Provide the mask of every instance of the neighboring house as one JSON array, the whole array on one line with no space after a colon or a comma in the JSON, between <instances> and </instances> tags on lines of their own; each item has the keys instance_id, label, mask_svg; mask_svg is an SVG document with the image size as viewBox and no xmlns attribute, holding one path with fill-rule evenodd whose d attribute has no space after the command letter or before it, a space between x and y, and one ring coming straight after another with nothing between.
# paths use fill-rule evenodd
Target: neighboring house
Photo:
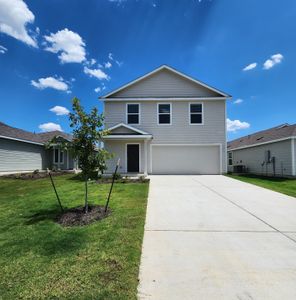
<instances>
[{"instance_id":1,"label":"neighboring house","mask_svg":"<svg viewBox=\"0 0 296 300\"><path fill-rule=\"evenodd\" d=\"M226 101L229 95L175 70L170 67L164 65L151 72L109 93L101 98L104 102L105 124L110 133L104 140L105 149L114 154L113 159L109 160L107 173L113 172L117 159L121 158L120 173L158 174L220 174L226 172Z\"/></svg>"},{"instance_id":2,"label":"neighboring house","mask_svg":"<svg viewBox=\"0 0 296 300\"><path fill-rule=\"evenodd\" d=\"M58 131L42 133L33 133L12 127L0 122L0 172L21 172L39 170L45 170L46 168L53 169L70 170L76 167L75 161L67 151L63 151L56 146L54 146L49 149L45 147L46 143L50 141L54 137L70 141L72 137L68 134Z\"/></svg>"},{"instance_id":3,"label":"neighboring house","mask_svg":"<svg viewBox=\"0 0 296 300\"><path fill-rule=\"evenodd\" d=\"M282 124L282 125L252 134L232 141L228 143L228 171L244 171L255 174L278 176L296 176L296 125Z\"/></svg>"}]
</instances>

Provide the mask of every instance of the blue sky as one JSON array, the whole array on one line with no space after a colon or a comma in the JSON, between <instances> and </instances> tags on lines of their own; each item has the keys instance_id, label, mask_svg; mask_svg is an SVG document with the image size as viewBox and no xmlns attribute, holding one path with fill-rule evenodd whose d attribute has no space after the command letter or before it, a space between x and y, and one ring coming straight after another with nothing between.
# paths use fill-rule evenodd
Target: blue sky
<instances>
[{"instance_id":1,"label":"blue sky","mask_svg":"<svg viewBox=\"0 0 296 300\"><path fill-rule=\"evenodd\" d=\"M185 73L226 92L233 96L227 107L229 122L229 139L231 139L286 122L296 123L296 102L294 89L296 76L296 1L252 0L128 0L114 1L106 0L41 0L0 0L0 121L13 126L36 132L61 127L65 132L69 131L67 112L71 107L71 99L75 96L81 99L83 105L88 109L94 106L103 107L98 100L99 96L163 64L167 64Z\"/></svg>"}]
</instances>

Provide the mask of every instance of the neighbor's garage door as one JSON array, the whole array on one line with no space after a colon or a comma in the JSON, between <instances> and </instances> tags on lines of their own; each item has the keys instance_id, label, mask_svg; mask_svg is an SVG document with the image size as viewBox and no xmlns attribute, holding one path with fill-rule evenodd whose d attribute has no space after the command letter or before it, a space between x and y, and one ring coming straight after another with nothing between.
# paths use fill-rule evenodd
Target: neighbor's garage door
<instances>
[{"instance_id":1,"label":"neighbor's garage door","mask_svg":"<svg viewBox=\"0 0 296 300\"><path fill-rule=\"evenodd\" d=\"M178 146L174 145L152 145L152 174L220 174L220 147L216 145L206 146L198 146L194 145L188 146L182 145Z\"/></svg>"}]
</instances>

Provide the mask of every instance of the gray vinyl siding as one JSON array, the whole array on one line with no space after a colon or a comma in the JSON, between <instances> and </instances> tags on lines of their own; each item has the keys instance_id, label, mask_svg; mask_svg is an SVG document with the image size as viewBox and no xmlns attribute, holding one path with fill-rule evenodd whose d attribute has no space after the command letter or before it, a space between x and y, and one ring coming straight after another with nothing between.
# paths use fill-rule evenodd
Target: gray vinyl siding
<instances>
[{"instance_id":1,"label":"gray vinyl siding","mask_svg":"<svg viewBox=\"0 0 296 300\"><path fill-rule=\"evenodd\" d=\"M147 98L170 97L213 97L222 96L217 93L206 88L180 76L168 70L162 70L142 80L112 95L112 98L128 98L132 97L136 98L141 97Z\"/></svg>"},{"instance_id":2,"label":"gray vinyl siding","mask_svg":"<svg viewBox=\"0 0 296 300\"><path fill-rule=\"evenodd\" d=\"M222 144L222 169L224 173L226 171L225 150L226 152L225 143L226 139L225 136L226 132L225 123L225 100L218 100L198 101L197 103L203 103L203 109L204 125L189 125L189 103L195 103L194 101L166 101L172 103L172 125L157 125L157 102L155 101L142 100L140 105L141 117L140 115L141 124L137 125L130 124L134 127L153 135L152 144ZM126 123L126 101L121 101L119 102L105 102L105 120L107 129L119 123ZM148 159L150 156L150 147L148 147Z\"/></svg>"},{"instance_id":3,"label":"gray vinyl siding","mask_svg":"<svg viewBox=\"0 0 296 300\"><path fill-rule=\"evenodd\" d=\"M49 166L49 158L48 151L44 147L44 146L32 144L0 138L0 172L13 171L32 171L38 169L40 170L45 169Z\"/></svg>"},{"instance_id":4,"label":"gray vinyl siding","mask_svg":"<svg viewBox=\"0 0 296 300\"><path fill-rule=\"evenodd\" d=\"M275 176L292 176L292 161L291 144L291 140L286 140L284 141L276 142L247 148L233 151L233 165L241 164L246 166L249 173L264 175L273 175L273 167L272 163L262 165L265 159L265 151L270 150L271 152L271 157L275 156Z\"/></svg>"},{"instance_id":5,"label":"gray vinyl siding","mask_svg":"<svg viewBox=\"0 0 296 300\"><path fill-rule=\"evenodd\" d=\"M118 160L118 158L120 158L120 162L119 173L126 173L126 144L140 143L140 173L144 173L144 143L141 141L133 140L129 141L127 140L125 141L107 141L103 144L105 148L108 152L113 154L113 156L111 159L107 160L107 169L106 173L109 174L113 173L115 169L116 164Z\"/></svg>"}]
</instances>

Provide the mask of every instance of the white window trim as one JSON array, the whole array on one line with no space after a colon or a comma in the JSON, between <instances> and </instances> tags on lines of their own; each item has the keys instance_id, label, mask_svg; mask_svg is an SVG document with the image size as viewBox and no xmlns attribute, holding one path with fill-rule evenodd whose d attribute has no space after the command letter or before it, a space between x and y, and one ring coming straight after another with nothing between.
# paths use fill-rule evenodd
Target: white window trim
<instances>
[{"instance_id":1,"label":"white window trim","mask_svg":"<svg viewBox=\"0 0 296 300\"><path fill-rule=\"evenodd\" d=\"M140 103L126 103L126 124L135 125L140 125L141 123L141 107ZM128 114L129 116L128 109L128 105L138 105L138 123L128 123ZM129 113L132 114L137 114L135 113Z\"/></svg>"},{"instance_id":2,"label":"white window trim","mask_svg":"<svg viewBox=\"0 0 296 300\"><path fill-rule=\"evenodd\" d=\"M130 142L125 144L125 173L128 173L128 166L127 151L128 145L139 145L139 172L137 173L141 173L141 166L142 168L141 163L141 143L134 143Z\"/></svg>"},{"instance_id":3,"label":"white window trim","mask_svg":"<svg viewBox=\"0 0 296 300\"><path fill-rule=\"evenodd\" d=\"M203 102L189 102L188 107L188 109L189 125L198 126L204 125L204 107ZM202 123L191 123L191 107L192 104L201 104L202 108L202 112L200 113L192 113L193 114L201 114L202 118Z\"/></svg>"},{"instance_id":4,"label":"white window trim","mask_svg":"<svg viewBox=\"0 0 296 300\"><path fill-rule=\"evenodd\" d=\"M157 125L161 126L165 125L163 126L168 126L172 125L172 120L173 116L172 111L172 103L170 102L160 102L162 103L157 103ZM170 105L170 123L159 123L159 105L162 105L160 104L165 104ZM163 114L168 114L166 113L160 113Z\"/></svg>"}]
</instances>

